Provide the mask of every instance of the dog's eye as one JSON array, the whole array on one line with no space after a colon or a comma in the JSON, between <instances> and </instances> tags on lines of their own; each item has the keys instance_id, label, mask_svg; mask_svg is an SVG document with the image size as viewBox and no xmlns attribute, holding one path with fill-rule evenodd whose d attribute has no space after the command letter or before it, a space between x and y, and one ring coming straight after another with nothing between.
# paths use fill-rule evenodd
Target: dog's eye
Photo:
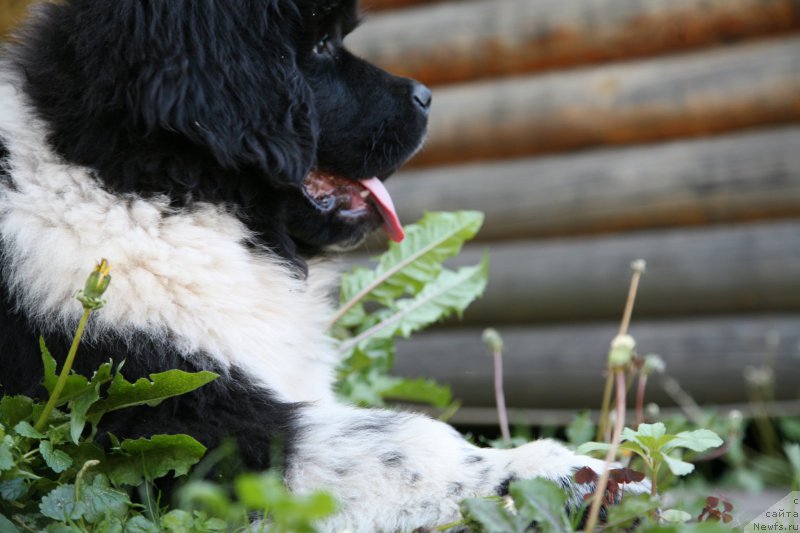
<instances>
[{"instance_id":1,"label":"dog's eye","mask_svg":"<svg viewBox=\"0 0 800 533\"><path fill-rule=\"evenodd\" d=\"M313 52L318 55L332 55L334 52L334 44L332 39L330 35L326 34L313 48Z\"/></svg>"}]
</instances>

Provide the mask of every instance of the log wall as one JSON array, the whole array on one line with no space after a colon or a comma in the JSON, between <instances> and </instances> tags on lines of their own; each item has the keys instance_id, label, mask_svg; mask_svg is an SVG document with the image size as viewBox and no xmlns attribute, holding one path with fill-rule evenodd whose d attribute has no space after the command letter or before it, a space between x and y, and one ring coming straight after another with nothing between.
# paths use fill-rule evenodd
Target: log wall
<instances>
[{"instance_id":1,"label":"log wall","mask_svg":"<svg viewBox=\"0 0 800 533\"><path fill-rule=\"evenodd\" d=\"M474 262L488 248L491 262L488 292L463 317L398 345L397 373L407 376L431 375L451 385L465 404L459 423L494 423L490 360L480 340L481 329L492 325L505 336L506 386L510 408L524 409L529 422L544 422L537 414L598 407L608 343L618 330L633 258L648 261L631 327L642 353L660 352L671 375L700 403L747 402L746 367L769 364L776 373L776 396L794 406L800 394L800 196L800 4L795 0L437 0L372 0L372 17L345 42L356 52L401 75L415 77L432 86L434 94L429 136L424 149L388 185L403 221L414 221L426 210L476 209L487 213L484 229L455 264ZM660 386L650 386L651 398L667 406L675 402ZM372 253L381 246L373 239L369 245Z\"/></svg>"}]
</instances>

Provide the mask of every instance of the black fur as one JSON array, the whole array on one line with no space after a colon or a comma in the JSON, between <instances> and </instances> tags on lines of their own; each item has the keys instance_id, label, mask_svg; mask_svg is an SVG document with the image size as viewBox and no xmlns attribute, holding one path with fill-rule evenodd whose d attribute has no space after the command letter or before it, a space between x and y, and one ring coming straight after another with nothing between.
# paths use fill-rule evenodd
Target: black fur
<instances>
[{"instance_id":1,"label":"black fur","mask_svg":"<svg viewBox=\"0 0 800 533\"><path fill-rule=\"evenodd\" d=\"M341 46L344 35L356 26L355 0L198 0L191 2L124 0L75 0L47 5L24 34L15 55L28 80L27 90L40 115L52 126L51 144L68 160L96 169L105 185L116 191L167 195L177 207L203 201L235 206L264 243L302 268L304 257L316 254L330 244L356 241L380 222L375 216L355 221L319 211L300 193L300 183L313 167L352 179L389 176L417 149L427 123L427 109L421 109L414 95L420 86L411 80L392 76L354 56ZM315 51L315 44L326 38L327 46Z\"/></svg>"},{"instance_id":2,"label":"black fur","mask_svg":"<svg viewBox=\"0 0 800 533\"><path fill-rule=\"evenodd\" d=\"M357 242L381 221L374 210L354 218L315 207L301 192L301 183L312 168L351 179L390 176L418 147L426 129L428 101L419 102L426 89L414 81L390 75L348 53L342 46L342 38L356 26L355 0L69 0L45 5L18 37L20 44L11 50L14 65L24 74L26 92L39 116L50 126L50 146L67 161L91 168L111 192L167 196L175 209L190 209L195 202L209 202L231 208L256 235L258 241L303 270L306 258L333 244ZM254 469L270 466L266 442L278 442L289 456L294 433L296 406L278 401L266 390L253 386L246 375L234 368L197 392L164 402L159 407L125 410L106 417L103 429L124 438L164 433L189 433L211 448L230 435L238 441L246 465ZM0 270L0 382L4 393L43 396L37 329L9 298L9 272ZM87 375L110 357L125 361L123 373L129 380L172 368L221 371L209 358L197 353L189 360L144 335L106 336L99 343L84 343L75 369ZM66 354L69 339L62 334L44 335L53 354ZM375 418L376 432L387 422ZM0 142L0 159L9 155Z\"/></svg>"}]
</instances>

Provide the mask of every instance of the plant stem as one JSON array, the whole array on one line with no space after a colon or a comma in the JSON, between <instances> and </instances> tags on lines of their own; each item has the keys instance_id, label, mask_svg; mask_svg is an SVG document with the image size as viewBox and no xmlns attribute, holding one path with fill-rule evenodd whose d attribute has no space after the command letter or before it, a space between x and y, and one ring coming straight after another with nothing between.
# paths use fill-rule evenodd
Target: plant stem
<instances>
[{"instance_id":1,"label":"plant stem","mask_svg":"<svg viewBox=\"0 0 800 533\"><path fill-rule=\"evenodd\" d=\"M645 390L647 382L647 375L643 374L640 374L638 382L636 400L636 427L638 430L638 426L644 422L644 404Z\"/></svg>"},{"instance_id":2,"label":"plant stem","mask_svg":"<svg viewBox=\"0 0 800 533\"><path fill-rule=\"evenodd\" d=\"M614 376L613 372L609 371L607 377L604 389L600 415L599 416L597 433L595 441L603 442L608 439L606 434L607 430L608 417L611 401L614 380Z\"/></svg>"},{"instance_id":3,"label":"plant stem","mask_svg":"<svg viewBox=\"0 0 800 533\"><path fill-rule=\"evenodd\" d=\"M50 414L57 403L65 385L73 364L89 315L92 311L88 307L84 307L84 311L79 323L64 365L48 401L35 425L36 431L42 431L46 424Z\"/></svg>"},{"instance_id":4,"label":"plant stem","mask_svg":"<svg viewBox=\"0 0 800 533\"><path fill-rule=\"evenodd\" d=\"M584 531L589 532L593 531L598 519L600 510L605 494L610 474L610 467L616 455L618 447L620 443L625 420L625 373L624 368L614 369L616 392L616 415L615 426L611 444L606 456L604 470L596 486L586 525Z\"/></svg>"},{"instance_id":5,"label":"plant stem","mask_svg":"<svg viewBox=\"0 0 800 533\"><path fill-rule=\"evenodd\" d=\"M499 350L493 350L494 366L494 383L497 409L501 432L503 440L507 445L511 443L511 439L508 419L504 395L503 380L502 352Z\"/></svg>"},{"instance_id":6,"label":"plant stem","mask_svg":"<svg viewBox=\"0 0 800 533\"><path fill-rule=\"evenodd\" d=\"M619 335L625 335L627 334L638 289L639 282L644 271L644 260L637 260L632 263L633 272L629 289L629 291L619 331Z\"/></svg>"},{"instance_id":7,"label":"plant stem","mask_svg":"<svg viewBox=\"0 0 800 533\"><path fill-rule=\"evenodd\" d=\"M651 496L655 496L658 494L657 489L657 477L658 471L660 467L660 461L654 460L651 466Z\"/></svg>"}]
</instances>

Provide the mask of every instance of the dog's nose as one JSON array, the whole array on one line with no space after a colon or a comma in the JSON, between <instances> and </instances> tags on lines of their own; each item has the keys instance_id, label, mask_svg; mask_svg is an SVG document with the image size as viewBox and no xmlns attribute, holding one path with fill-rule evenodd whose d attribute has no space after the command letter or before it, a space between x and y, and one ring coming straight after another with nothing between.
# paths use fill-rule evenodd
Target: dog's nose
<instances>
[{"instance_id":1,"label":"dog's nose","mask_svg":"<svg viewBox=\"0 0 800 533\"><path fill-rule=\"evenodd\" d=\"M415 82L412 95L415 102L424 113L428 114L430 107L432 98L432 94L429 88L422 84Z\"/></svg>"}]
</instances>

